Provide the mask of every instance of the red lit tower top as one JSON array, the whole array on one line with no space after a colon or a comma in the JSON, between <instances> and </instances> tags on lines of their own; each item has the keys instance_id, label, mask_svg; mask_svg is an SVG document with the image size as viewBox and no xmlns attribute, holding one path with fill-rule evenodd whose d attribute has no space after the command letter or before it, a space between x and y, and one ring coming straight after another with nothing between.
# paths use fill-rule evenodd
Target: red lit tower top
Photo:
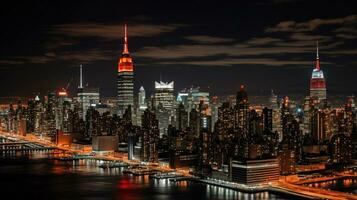
<instances>
[{"instance_id":1,"label":"red lit tower top","mask_svg":"<svg viewBox=\"0 0 357 200\"><path fill-rule=\"evenodd\" d=\"M128 50L128 46L127 31L127 26L125 23L124 30L124 45L122 54L120 58L119 57L118 68L118 72L132 72L133 70L133 65L132 58Z\"/></svg>"},{"instance_id":2,"label":"red lit tower top","mask_svg":"<svg viewBox=\"0 0 357 200\"><path fill-rule=\"evenodd\" d=\"M323 71L321 69L320 64L319 53L318 44L317 42L316 59L315 64L315 68L313 69L312 74L310 81L310 96L313 97L317 97L321 100L327 99L326 98L326 82L325 80Z\"/></svg>"},{"instance_id":3,"label":"red lit tower top","mask_svg":"<svg viewBox=\"0 0 357 200\"><path fill-rule=\"evenodd\" d=\"M317 45L317 49L316 56L315 67L312 73L312 75L310 83L310 89L326 88L326 86L323 72L320 67L319 53L318 46L318 42Z\"/></svg>"}]
</instances>

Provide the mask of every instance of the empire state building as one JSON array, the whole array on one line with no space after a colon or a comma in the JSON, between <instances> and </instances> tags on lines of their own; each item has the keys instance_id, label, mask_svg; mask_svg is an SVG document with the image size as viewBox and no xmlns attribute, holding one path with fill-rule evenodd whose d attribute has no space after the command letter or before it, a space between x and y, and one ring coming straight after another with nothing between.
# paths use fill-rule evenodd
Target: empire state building
<instances>
[{"instance_id":1,"label":"empire state building","mask_svg":"<svg viewBox=\"0 0 357 200\"><path fill-rule=\"evenodd\" d=\"M320 63L318 47L317 45L317 49L316 58L315 67L313 70L312 75L310 81L310 97L316 97L321 101L325 101L326 99L326 83L322 69L320 67Z\"/></svg>"},{"instance_id":2,"label":"empire state building","mask_svg":"<svg viewBox=\"0 0 357 200\"><path fill-rule=\"evenodd\" d=\"M118 88L118 112L119 116L122 116L127 108L130 106L132 111L134 103L133 97L134 93L133 94L134 86L134 68L132 58L128 50L127 28L127 26L125 23L124 32L124 45L122 54L119 59L118 64L118 79L117 84Z\"/></svg>"}]
</instances>

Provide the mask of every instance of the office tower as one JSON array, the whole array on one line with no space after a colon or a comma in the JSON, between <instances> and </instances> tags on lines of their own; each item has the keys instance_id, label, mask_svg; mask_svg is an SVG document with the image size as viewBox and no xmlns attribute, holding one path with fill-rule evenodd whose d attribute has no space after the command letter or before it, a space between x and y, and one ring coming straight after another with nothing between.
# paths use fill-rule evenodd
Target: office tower
<instances>
[{"instance_id":1,"label":"office tower","mask_svg":"<svg viewBox=\"0 0 357 200\"><path fill-rule=\"evenodd\" d=\"M146 95L145 90L143 86L141 86L139 90L138 99L138 103L140 111L141 110L145 110L147 107L146 99Z\"/></svg>"},{"instance_id":2,"label":"office tower","mask_svg":"<svg viewBox=\"0 0 357 200\"><path fill-rule=\"evenodd\" d=\"M77 99L79 106L79 115L81 119L86 120L86 113L90 106L91 107L95 107L100 101L100 97L99 88L95 87L87 87L89 86L84 87L83 84L83 69L81 64L80 66L80 84L78 88Z\"/></svg>"},{"instance_id":3,"label":"office tower","mask_svg":"<svg viewBox=\"0 0 357 200\"><path fill-rule=\"evenodd\" d=\"M349 121L348 119L348 126L351 126L351 133L352 153L352 157L353 159L357 159L357 120L356 113L355 100L354 102L355 97L353 96L349 96L347 99L347 103L345 107L345 110L350 119Z\"/></svg>"},{"instance_id":4,"label":"office tower","mask_svg":"<svg viewBox=\"0 0 357 200\"><path fill-rule=\"evenodd\" d=\"M332 137L329 144L329 149L330 157L329 164L338 165L342 165L350 163L352 155L352 149L351 138L348 133L337 133L332 136Z\"/></svg>"},{"instance_id":5,"label":"office tower","mask_svg":"<svg viewBox=\"0 0 357 200\"><path fill-rule=\"evenodd\" d=\"M282 143L280 149L278 153L279 164L280 168L280 173L281 175L285 175L294 174L296 170L295 165L296 167L295 154L295 150L289 147L290 146L286 143Z\"/></svg>"},{"instance_id":6,"label":"office tower","mask_svg":"<svg viewBox=\"0 0 357 200\"><path fill-rule=\"evenodd\" d=\"M278 100L278 96L274 94L273 90L271 91L270 102L270 108L272 109L273 115L273 132L277 132L279 136L279 141L283 140L282 139L282 130L281 117L281 113L280 106Z\"/></svg>"},{"instance_id":7,"label":"office tower","mask_svg":"<svg viewBox=\"0 0 357 200\"><path fill-rule=\"evenodd\" d=\"M246 138L248 134L248 125L249 113L249 109L248 96L246 91L244 85L242 85L240 86L240 90L241 91L237 92L236 99L236 127L240 132L243 137Z\"/></svg>"},{"instance_id":8,"label":"office tower","mask_svg":"<svg viewBox=\"0 0 357 200\"><path fill-rule=\"evenodd\" d=\"M316 56L315 67L313 70L310 82L310 97L317 97L321 103L326 101L326 84L323 71L321 70L320 65L319 52L318 47L318 43L317 45L317 49Z\"/></svg>"},{"instance_id":9,"label":"office tower","mask_svg":"<svg viewBox=\"0 0 357 200\"><path fill-rule=\"evenodd\" d=\"M199 166L203 173L205 174L207 172L206 170L210 167L208 167L211 162L212 156L212 133L206 128L202 128L200 132L199 142ZM202 125L203 127L205 126L203 125Z\"/></svg>"},{"instance_id":10,"label":"office tower","mask_svg":"<svg viewBox=\"0 0 357 200\"><path fill-rule=\"evenodd\" d=\"M312 108L311 101L309 96L307 96L306 98L305 96L303 107L304 116L303 117L303 128L302 126L303 135L310 135L311 133L311 120Z\"/></svg>"},{"instance_id":11,"label":"office tower","mask_svg":"<svg viewBox=\"0 0 357 200\"><path fill-rule=\"evenodd\" d=\"M218 167L222 167L224 165L228 165L230 157L233 155L234 151L232 147L233 147L235 142L233 139L236 135L234 131L235 115L235 110L229 102L224 102L218 109L218 119L214 126L214 130L215 138L214 142L215 144L215 148L219 151L216 151L215 156L215 162L217 163Z\"/></svg>"},{"instance_id":12,"label":"office tower","mask_svg":"<svg viewBox=\"0 0 357 200\"><path fill-rule=\"evenodd\" d=\"M218 111L219 105L218 98L217 96L213 96L211 100L210 109L211 107L211 109L212 125L211 130L214 130L214 126L218 119Z\"/></svg>"},{"instance_id":13,"label":"office tower","mask_svg":"<svg viewBox=\"0 0 357 200\"><path fill-rule=\"evenodd\" d=\"M85 138L91 139L93 136L101 135L100 128L100 123L99 119L100 115L98 111L93 108L95 107L89 107L86 113L86 119L85 123L86 125Z\"/></svg>"},{"instance_id":14,"label":"office tower","mask_svg":"<svg viewBox=\"0 0 357 200\"><path fill-rule=\"evenodd\" d=\"M198 121L199 119L199 139L200 143L199 147L199 166L202 171L203 175L209 172L210 167L207 167L211 164L213 156L213 149L212 145L213 135L211 129L211 116L210 111L208 105L201 101L199 105L198 116L199 116Z\"/></svg>"},{"instance_id":15,"label":"office tower","mask_svg":"<svg viewBox=\"0 0 357 200\"><path fill-rule=\"evenodd\" d=\"M141 117L144 111L148 108L146 100L146 95L145 90L143 86L141 86L139 90L138 97L138 105L136 109L136 125L141 126Z\"/></svg>"},{"instance_id":16,"label":"office tower","mask_svg":"<svg viewBox=\"0 0 357 200\"><path fill-rule=\"evenodd\" d=\"M141 161L150 162L158 162L158 146L159 134L158 121L154 113L147 109L143 113L142 118L142 156L143 160Z\"/></svg>"},{"instance_id":17,"label":"office tower","mask_svg":"<svg viewBox=\"0 0 357 200\"><path fill-rule=\"evenodd\" d=\"M312 113L311 120L311 135L313 140L315 144L321 143L326 137L324 134L324 114L322 110L320 109L314 109Z\"/></svg>"},{"instance_id":18,"label":"office tower","mask_svg":"<svg viewBox=\"0 0 357 200\"><path fill-rule=\"evenodd\" d=\"M272 109L268 109L266 106L263 110L262 116L263 128L264 131L268 131L272 132L273 130L273 111Z\"/></svg>"},{"instance_id":19,"label":"office tower","mask_svg":"<svg viewBox=\"0 0 357 200\"><path fill-rule=\"evenodd\" d=\"M79 117L82 119L84 119L85 113L82 111L84 110L83 107L83 94L82 96L83 90L83 69L81 64L80 67L80 83L77 90L77 95L78 99L77 99L79 106Z\"/></svg>"},{"instance_id":20,"label":"office tower","mask_svg":"<svg viewBox=\"0 0 357 200\"><path fill-rule=\"evenodd\" d=\"M193 137L198 138L200 134L200 113L196 109L192 109L189 114L189 125L191 133L190 136Z\"/></svg>"},{"instance_id":21,"label":"office tower","mask_svg":"<svg viewBox=\"0 0 357 200\"><path fill-rule=\"evenodd\" d=\"M171 112L174 110L174 93L173 95L174 89L174 81L170 82L171 83L159 81L161 82L155 82L155 94L154 99L155 103L155 107L158 107L160 103L161 105L162 103L163 108Z\"/></svg>"},{"instance_id":22,"label":"office tower","mask_svg":"<svg viewBox=\"0 0 357 200\"><path fill-rule=\"evenodd\" d=\"M57 92L57 104L55 108L56 127L56 129L64 131L64 122L68 116L68 112L67 102L71 101L70 100L68 97L68 95L66 89L63 88Z\"/></svg>"},{"instance_id":23,"label":"office tower","mask_svg":"<svg viewBox=\"0 0 357 200\"><path fill-rule=\"evenodd\" d=\"M84 87L78 95L78 97L80 108L80 116L82 113L82 119L85 120L86 120L86 116L87 110L91 107L96 107L96 105L100 103L100 97L99 88L95 87Z\"/></svg>"},{"instance_id":24,"label":"office tower","mask_svg":"<svg viewBox=\"0 0 357 200\"><path fill-rule=\"evenodd\" d=\"M203 89L199 87L193 88L192 86L189 90L188 88L188 93L187 100L188 110L194 109L198 109L201 102L205 105L209 106L210 102L209 97L209 92L208 92Z\"/></svg>"},{"instance_id":25,"label":"office tower","mask_svg":"<svg viewBox=\"0 0 357 200\"><path fill-rule=\"evenodd\" d=\"M128 137L128 143L127 141L128 149L128 160L133 160L134 158L134 152L135 134L133 132L129 132Z\"/></svg>"},{"instance_id":26,"label":"office tower","mask_svg":"<svg viewBox=\"0 0 357 200\"><path fill-rule=\"evenodd\" d=\"M134 70L133 61L131 56L128 50L127 26L125 23L124 32L124 45L122 54L119 59L118 66L118 80L117 84L118 88L118 112L119 116L122 116L130 104L132 109L133 109L134 105L134 92L133 94L134 87Z\"/></svg>"},{"instance_id":27,"label":"office tower","mask_svg":"<svg viewBox=\"0 0 357 200\"><path fill-rule=\"evenodd\" d=\"M183 104L181 103L177 106L176 113L176 125L177 129L181 131L186 129L187 126L188 128L188 114Z\"/></svg>"},{"instance_id":28,"label":"office tower","mask_svg":"<svg viewBox=\"0 0 357 200\"><path fill-rule=\"evenodd\" d=\"M44 111L42 101L41 103L40 99L38 95L35 97L34 108L34 133L39 136L42 132L42 127L41 125L43 121L43 115Z\"/></svg>"},{"instance_id":29,"label":"office tower","mask_svg":"<svg viewBox=\"0 0 357 200\"><path fill-rule=\"evenodd\" d=\"M28 107L27 108L27 115L26 132L28 133L32 133L34 132L35 116L35 101L32 99L30 99L27 103Z\"/></svg>"},{"instance_id":30,"label":"office tower","mask_svg":"<svg viewBox=\"0 0 357 200\"><path fill-rule=\"evenodd\" d=\"M166 83L161 81L159 82L155 82L155 86L154 103L156 115L159 121L160 137L164 134L168 133L167 132L168 125L172 123L172 116L174 116L174 106L175 104L173 91L174 93L174 82Z\"/></svg>"},{"instance_id":31,"label":"office tower","mask_svg":"<svg viewBox=\"0 0 357 200\"><path fill-rule=\"evenodd\" d=\"M56 98L56 93L54 92L49 92L47 98L45 98L46 102L45 100L46 107L45 105L45 119L44 124L41 125L44 126L45 130L44 129L45 134L51 138L53 140L56 133L55 113L55 108L57 99Z\"/></svg>"}]
</instances>

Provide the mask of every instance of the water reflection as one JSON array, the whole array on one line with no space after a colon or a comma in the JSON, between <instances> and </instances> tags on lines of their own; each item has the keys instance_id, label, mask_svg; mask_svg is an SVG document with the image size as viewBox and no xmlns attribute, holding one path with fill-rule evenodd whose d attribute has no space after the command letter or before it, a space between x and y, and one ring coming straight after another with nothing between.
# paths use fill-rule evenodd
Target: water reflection
<instances>
[{"instance_id":1,"label":"water reflection","mask_svg":"<svg viewBox=\"0 0 357 200\"><path fill-rule=\"evenodd\" d=\"M346 192L357 194L357 179L355 178L347 178L345 179L340 179L328 181L320 182L318 183L306 184L310 187L314 187L333 190L339 191Z\"/></svg>"},{"instance_id":2,"label":"water reflection","mask_svg":"<svg viewBox=\"0 0 357 200\"><path fill-rule=\"evenodd\" d=\"M253 199L251 200L260 199L282 199L282 197L279 197L275 195L269 194L269 192L251 193L245 193L229 189L215 186L209 185L207 185L206 188L206 197L209 199Z\"/></svg>"}]
</instances>

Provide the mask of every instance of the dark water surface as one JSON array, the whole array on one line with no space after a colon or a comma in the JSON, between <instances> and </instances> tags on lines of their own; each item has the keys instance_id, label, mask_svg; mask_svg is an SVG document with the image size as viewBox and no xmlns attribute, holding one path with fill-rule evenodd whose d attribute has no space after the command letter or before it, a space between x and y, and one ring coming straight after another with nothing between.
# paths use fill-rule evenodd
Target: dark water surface
<instances>
[{"instance_id":1,"label":"dark water surface","mask_svg":"<svg viewBox=\"0 0 357 200\"><path fill-rule=\"evenodd\" d=\"M71 199L75 200L82 199L117 199L123 200L150 199L154 200L169 199L183 199L185 200L194 199L198 200L203 199L295 199L294 197L284 196L267 192L251 194L203 184L188 182L173 183L168 180L158 180L152 179L147 176L134 176L121 173L121 169L102 169L98 167L100 161L94 161L84 160L72 162L67 162L59 161L48 158L47 154L41 153L20 157L4 158L0 156L0 185L1 199Z\"/></svg>"},{"instance_id":2,"label":"dark water surface","mask_svg":"<svg viewBox=\"0 0 357 200\"><path fill-rule=\"evenodd\" d=\"M357 179L348 178L346 179L338 179L336 180L323 182L317 183L308 184L308 186L312 187L316 187L320 188L327 189L344 192L350 193L357 194Z\"/></svg>"}]
</instances>

